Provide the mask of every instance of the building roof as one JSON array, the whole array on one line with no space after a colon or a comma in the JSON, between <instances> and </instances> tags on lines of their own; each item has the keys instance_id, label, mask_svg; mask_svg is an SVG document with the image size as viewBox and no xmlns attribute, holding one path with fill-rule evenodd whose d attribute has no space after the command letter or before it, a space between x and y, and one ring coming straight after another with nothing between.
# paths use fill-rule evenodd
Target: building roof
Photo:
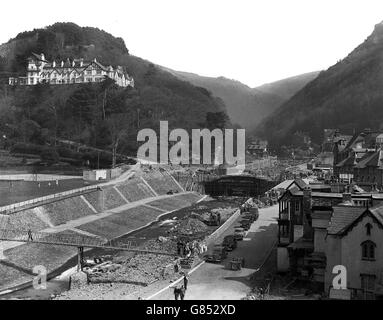
<instances>
[{"instance_id":1,"label":"building roof","mask_svg":"<svg viewBox=\"0 0 383 320\"><path fill-rule=\"evenodd\" d=\"M355 167L360 169L368 167L374 167L383 168L382 161L382 151L380 150L376 151L370 151L368 152L363 156Z\"/></svg>"},{"instance_id":2,"label":"building roof","mask_svg":"<svg viewBox=\"0 0 383 320\"><path fill-rule=\"evenodd\" d=\"M376 218L380 223L383 227L383 206L378 206L380 207L376 207L369 210Z\"/></svg>"},{"instance_id":3,"label":"building roof","mask_svg":"<svg viewBox=\"0 0 383 320\"><path fill-rule=\"evenodd\" d=\"M308 186L303 179L298 178L294 180L294 183L302 190L306 187Z\"/></svg>"},{"instance_id":4,"label":"building roof","mask_svg":"<svg viewBox=\"0 0 383 320\"><path fill-rule=\"evenodd\" d=\"M263 147L259 145L250 145L246 148L249 150L258 150L265 151L266 149L266 147Z\"/></svg>"},{"instance_id":5,"label":"building roof","mask_svg":"<svg viewBox=\"0 0 383 320\"><path fill-rule=\"evenodd\" d=\"M383 206L379 206L372 209L365 209L365 211L357 217L342 230L338 233L343 236L345 235L356 225L366 216L370 216L382 229L383 227Z\"/></svg>"},{"instance_id":6,"label":"building roof","mask_svg":"<svg viewBox=\"0 0 383 320\"><path fill-rule=\"evenodd\" d=\"M327 219L332 216L332 211L330 210L317 210L313 209L313 211L311 215L312 219Z\"/></svg>"},{"instance_id":7,"label":"building roof","mask_svg":"<svg viewBox=\"0 0 383 320\"><path fill-rule=\"evenodd\" d=\"M333 235L339 234L347 228L353 222L366 211L366 207L344 206L333 206L333 214L330 221L329 226L327 229L328 234Z\"/></svg>"},{"instance_id":8,"label":"building roof","mask_svg":"<svg viewBox=\"0 0 383 320\"><path fill-rule=\"evenodd\" d=\"M376 142L376 138L382 133L380 132L369 132L365 131L356 134L350 139L344 150L353 148L357 145L355 144L362 142L362 147L365 148L371 148L375 147Z\"/></svg>"},{"instance_id":9,"label":"building roof","mask_svg":"<svg viewBox=\"0 0 383 320\"><path fill-rule=\"evenodd\" d=\"M34 58L35 58L39 61L41 61L46 62L46 61L43 56L43 54L40 55L32 52L32 55L29 57L33 59Z\"/></svg>"},{"instance_id":10,"label":"building roof","mask_svg":"<svg viewBox=\"0 0 383 320\"><path fill-rule=\"evenodd\" d=\"M353 153L345 159L340 162L335 166L339 167L348 166L353 166L355 164L355 160L356 158L354 153Z\"/></svg>"}]
</instances>

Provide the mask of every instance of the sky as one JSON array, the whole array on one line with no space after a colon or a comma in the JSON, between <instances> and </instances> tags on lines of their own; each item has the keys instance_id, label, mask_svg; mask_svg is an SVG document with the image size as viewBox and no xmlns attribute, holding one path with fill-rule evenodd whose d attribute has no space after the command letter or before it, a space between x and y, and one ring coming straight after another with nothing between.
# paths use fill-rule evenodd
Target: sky
<instances>
[{"instance_id":1,"label":"sky","mask_svg":"<svg viewBox=\"0 0 383 320\"><path fill-rule=\"evenodd\" d=\"M97 27L124 39L130 53L175 70L191 72L210 77L222 76L240 81L252 87L308 72L326 69L344 57L368 37L374 29L374 25L383 21L383 1L377 0L198 0L69 0L63 2L19 0L3 2L1 7L2 15L0 22L0 44L7 41L21 32L43 27L58 22L73 22L81 26Z\"/></svg>"}]
</instances>

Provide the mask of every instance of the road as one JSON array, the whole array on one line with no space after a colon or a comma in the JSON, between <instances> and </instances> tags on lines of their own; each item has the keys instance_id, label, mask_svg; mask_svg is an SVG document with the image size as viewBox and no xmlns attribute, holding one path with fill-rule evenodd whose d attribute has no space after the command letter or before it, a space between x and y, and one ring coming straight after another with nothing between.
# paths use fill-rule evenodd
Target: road
<instances>
[{"instance_id":1,"label":"road","mask_svg":"<svg viewBox=\"0 0 383 320\"><path fill-rule=\"evenodd\" d=\"M246 265L241 271L237 271L227 270L224 266L225 261L221 264L204 263L201 267L191 274L189 278L188 289L186 293L185 299L196 300L238 300L244 297L251 290L250 281L250 276L261 269L263 264L268 257L277 239L277 228L278 206L274 206L268 208L260 209L259 219L255 222L252 225L243 241L238 242L238 246L234 251L229 254L227 261L230 257L237 256L244 257ZM153 297L153 299L162 300L174 300L173 289L169 288L163 292ZM219 244L225 236L233 233L235 222L217 241Z\"/></svg>"}]
</instances>

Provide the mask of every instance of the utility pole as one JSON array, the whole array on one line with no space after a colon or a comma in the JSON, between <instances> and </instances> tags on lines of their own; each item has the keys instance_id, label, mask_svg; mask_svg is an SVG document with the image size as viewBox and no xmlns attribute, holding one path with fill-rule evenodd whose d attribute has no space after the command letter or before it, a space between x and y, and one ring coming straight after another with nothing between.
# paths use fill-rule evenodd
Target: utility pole
<instances>
[{"instance_id":1,"label":"utility pole","mask_svg":"<svg viewBox=\"0 0 383 320\"><path fill-rule=\"evenodd\" d=\"M139 130L140 126L140 108L137 108L137 127Z\"/></svg>"},{"instance_id":2,"label":"utility pole","mask_svg":"<svg viewBox=\"0 0 383 320\"><path fill-rule=\"evenodd\" d=\"M102 102L103 116L103 120L105 120L106 116L105 112L106 96L106 90L108 89L105 89L104 91L103 104Z\"/></svg>"},{"instance_id":3,"label":"utility pole","mask_svg":"<svg viewBox=\"0 0 383 320\"><path fill-rule=\"evenodd\" d=\"M55 119L55 129L54 144L56 147L57 141L57 121L58 123L57 115L57 111L55 106L51 106L51 110L53 110Z\"/></svg>"}]
</instances>

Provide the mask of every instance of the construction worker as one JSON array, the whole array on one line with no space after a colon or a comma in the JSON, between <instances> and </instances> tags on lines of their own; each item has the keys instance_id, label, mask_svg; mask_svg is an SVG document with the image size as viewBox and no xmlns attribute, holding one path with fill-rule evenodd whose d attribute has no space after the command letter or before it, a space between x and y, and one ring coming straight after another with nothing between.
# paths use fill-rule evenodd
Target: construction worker
<instances>
[{"instance_id":1,"label":"construction worker","mask_svg":"<svg viewBox=\"0 0 383 320\"><path fill-rule=\"evenodd\" d=\"M33 241L32 232L29 228L28 233L28 241Z\"/></svg>"},{"instance_id":2,"label":"construction worker","mask_svg":"<svg viewBox=\"0 0 383 320\"><path fill-rule=\"evenodd\" d=\"M186 288L185 290L184 286L183 286L179 289L179 293L181 300L184 300Z\"/></svg>"},{"instance_id":3,"label":"construction worker","mask_svg":"<svg viewBox=\"0 0 383 320\"><path fill-rule=\"evenodd\" d=\"M184 273L183 281L184 283L184 288L186 292L187 289L188 281L188 277L186 273Z\"/></svg>"},{"instance_id":4,"label":"construction worker","mask_svg":"<svg viewBox=\"0 0 383 320\"><path fill-rule=\"evenodd\" d=\"M180 293L179 294L179 289L176 287L174 287L174 292L175 300L178 300L179 295Z\"/></svg>"},{"instance_id":5,"label":"construction worker","mask_svg":"<svg viewBox=\"0 0 383 320\"><path fill-rule=\"evenodd\" d=\"M259 296L261 300L264 300L264 288L261 286L259 289Z\"/></svg>"}]
</instances>

